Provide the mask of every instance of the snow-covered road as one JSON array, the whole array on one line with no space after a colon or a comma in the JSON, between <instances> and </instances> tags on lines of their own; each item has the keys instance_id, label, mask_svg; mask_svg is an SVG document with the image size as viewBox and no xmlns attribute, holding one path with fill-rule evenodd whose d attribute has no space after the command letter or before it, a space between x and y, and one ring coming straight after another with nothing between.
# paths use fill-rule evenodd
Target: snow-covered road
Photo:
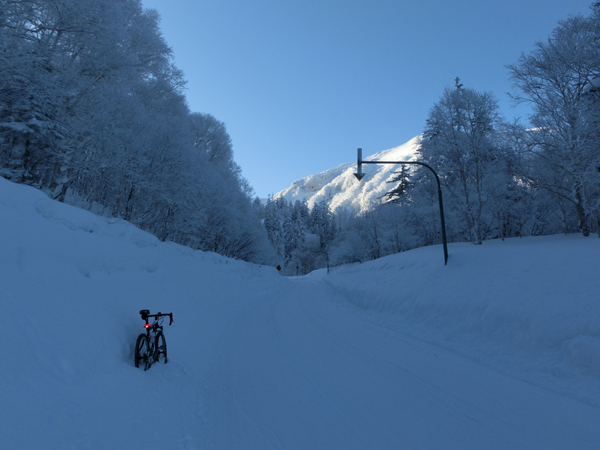
<instances>
[{"instance_id":1,"label":"snow-covered road","mask_svg":"<svg viewBox=\"0 0 600 450\"><path fill-rule=\"evenodd\" d=\"M168 449L259 450L280 449L333 450L364 449L599 449L600 438L600 283L596 268L600 241L567 236L487 242L482 246L451 244L449 266L441 265L440 248L423 248L360 265L337 267L328 276L323 270L303 277L282 278L273 267L258 266L162 242L122 221L108 220L50 200L38 191L0 180L0 450L41 449ZM154 365L147 373L133 366L133 345L143 326L138 310L174 312L174 325L165 329L169 350L169 364Z\"/></svg>"},{"instance_id":2,"label":"snow-covered road","mask_svg":"<svg viewBox=\"0 0 600 450\"><path fill-rule=\"evenodd\" d=\"M577 448L594 448L600 440L600 409L528 384L440 347L365 320L365 316L335 301L335 293L323 283L299 279L292 281L282 295L265 301L239 318L216 348L206 394L210 420L206 426L207 445L215 449L508 449L567 449L577 442Z\"/></svg>"}]
</instances>

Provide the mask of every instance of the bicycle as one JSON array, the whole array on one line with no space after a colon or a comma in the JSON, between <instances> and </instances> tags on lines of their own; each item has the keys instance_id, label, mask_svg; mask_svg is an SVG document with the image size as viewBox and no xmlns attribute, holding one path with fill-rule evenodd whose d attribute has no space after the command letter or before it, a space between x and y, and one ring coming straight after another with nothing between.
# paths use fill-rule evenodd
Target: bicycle
<instances>
[{"instance_id":1,"label":"bicycle","mask_svg":"<svg viewBox=\"0 0 600 450\"><path fill-rule=\"evenodd\" d=\"M135 367L139 367L142 362L145 371L149 369L154 362L159 362L162 354L164 357L164 363L167 364L167 347L162 324L164 320L163 317L169 316L170 320L169 325L173 324L173 317L172 313L164 313L150 314L150 310L140 310L141 319L145 321L144 327L147 331L139 335L136 341L135 350ZM148 318L153 318L156 320L151 324L149 323Z\"/></svg>"}]
</instances>

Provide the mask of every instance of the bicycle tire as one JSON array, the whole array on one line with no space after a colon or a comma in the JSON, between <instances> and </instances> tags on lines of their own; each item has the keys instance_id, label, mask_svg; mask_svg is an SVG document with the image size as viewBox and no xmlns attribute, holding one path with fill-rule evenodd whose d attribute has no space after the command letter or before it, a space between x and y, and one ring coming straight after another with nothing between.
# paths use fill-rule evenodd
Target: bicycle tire
<instances>
[{"instance_id":1,"label":"bicycle tire","mask_svg":"<svg viewBox=\"0 0 600 450\"><path fill-rule=\"evenodd\" d=\"M135 353L135 367L140 367L140 363L143 363L144 370L148 370L152 364L152 360L150 351L149 338L144 334L140 334L136 340Z\"/></svg>"},{"instance_id":2,"label":"bicycle tire","mask_svg":"<svg viewBox=\"0 0 600 450\"><path fill-rule=\"evenodd\" d=\"M164 363L166 364L168 360L167 357L167 348L166 339L163 333L162 332L156 336L156 353L155 360L158 362L160 359L160 354L164 355Z\"/></svg>"}]
</instances>

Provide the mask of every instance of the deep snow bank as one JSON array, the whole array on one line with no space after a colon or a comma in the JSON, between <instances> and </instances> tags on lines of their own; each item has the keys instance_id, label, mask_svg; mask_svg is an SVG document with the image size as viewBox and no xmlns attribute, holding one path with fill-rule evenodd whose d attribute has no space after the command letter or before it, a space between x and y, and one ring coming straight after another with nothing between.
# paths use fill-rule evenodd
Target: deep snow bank
<instances>
[{"instance_id":1,"label":"deep snow bank","mask_svg":"<svg viewBox=\"0 0 600 450\"><path fill-rule=\"evenodd\" d=\"M339 293L342 300L377 315L379 320L395 328L414 332L425 338L456 349L471 356L488 359L493 356L499 366L516 366L563 377L568 381L588 376L597 378L600 373L600 278L598 274L600 251L600 238L569 235L486 241L481 247L470 244L451 244L448 265L444 266L441 246L418 249L359 265L344 266L334 269L328 278L322 270L312 276L320 276ZM581 394L582 400L600 405L600 385L596 383L595 392ZM555 386L562 391L565 386Z\"/></svg>"},{"instance_id":2,"label":"deep snow bank","mask_svg":"<svg viewBox=\"0 0 600 450\"><path fill-rule=\"evenodd\" d=\"M283 281L275 269L227 259L215 254L198 252L173 243L165 243L123 221L104 218L52 200L33 188L14 184L0 178L0 294L2 365L0 369L0 449L46 448L134 449L195 448L193 443L201 442L199 427L206 413L200 397L211 352L232 317L237 317L268 289ZM165 329L169 350L169 365L154 367L145 374L133 366L133 345L143 326L138 310L174 312L174 325Z\"/></svg>"}]
</instances>

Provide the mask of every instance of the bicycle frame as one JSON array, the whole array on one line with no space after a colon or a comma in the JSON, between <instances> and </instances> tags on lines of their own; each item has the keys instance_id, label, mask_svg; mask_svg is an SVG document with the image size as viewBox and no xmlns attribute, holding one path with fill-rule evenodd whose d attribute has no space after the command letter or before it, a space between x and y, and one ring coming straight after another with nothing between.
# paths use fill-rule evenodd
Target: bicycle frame
<instances>
[{"instance_id":1,"label":"bicycle frame","mask_svg":"<svg viewBox=\"0 0 600 450\"><path fill-rule=\"evenodd\" d=\"M150 344L155 344L158 337L162 332L163 328L162 323L162 319L157 319L153 324L149 324L149 323L144 324L144 328L146 329L146 334L150 340Z\"/></svg>"}]
</instances>

